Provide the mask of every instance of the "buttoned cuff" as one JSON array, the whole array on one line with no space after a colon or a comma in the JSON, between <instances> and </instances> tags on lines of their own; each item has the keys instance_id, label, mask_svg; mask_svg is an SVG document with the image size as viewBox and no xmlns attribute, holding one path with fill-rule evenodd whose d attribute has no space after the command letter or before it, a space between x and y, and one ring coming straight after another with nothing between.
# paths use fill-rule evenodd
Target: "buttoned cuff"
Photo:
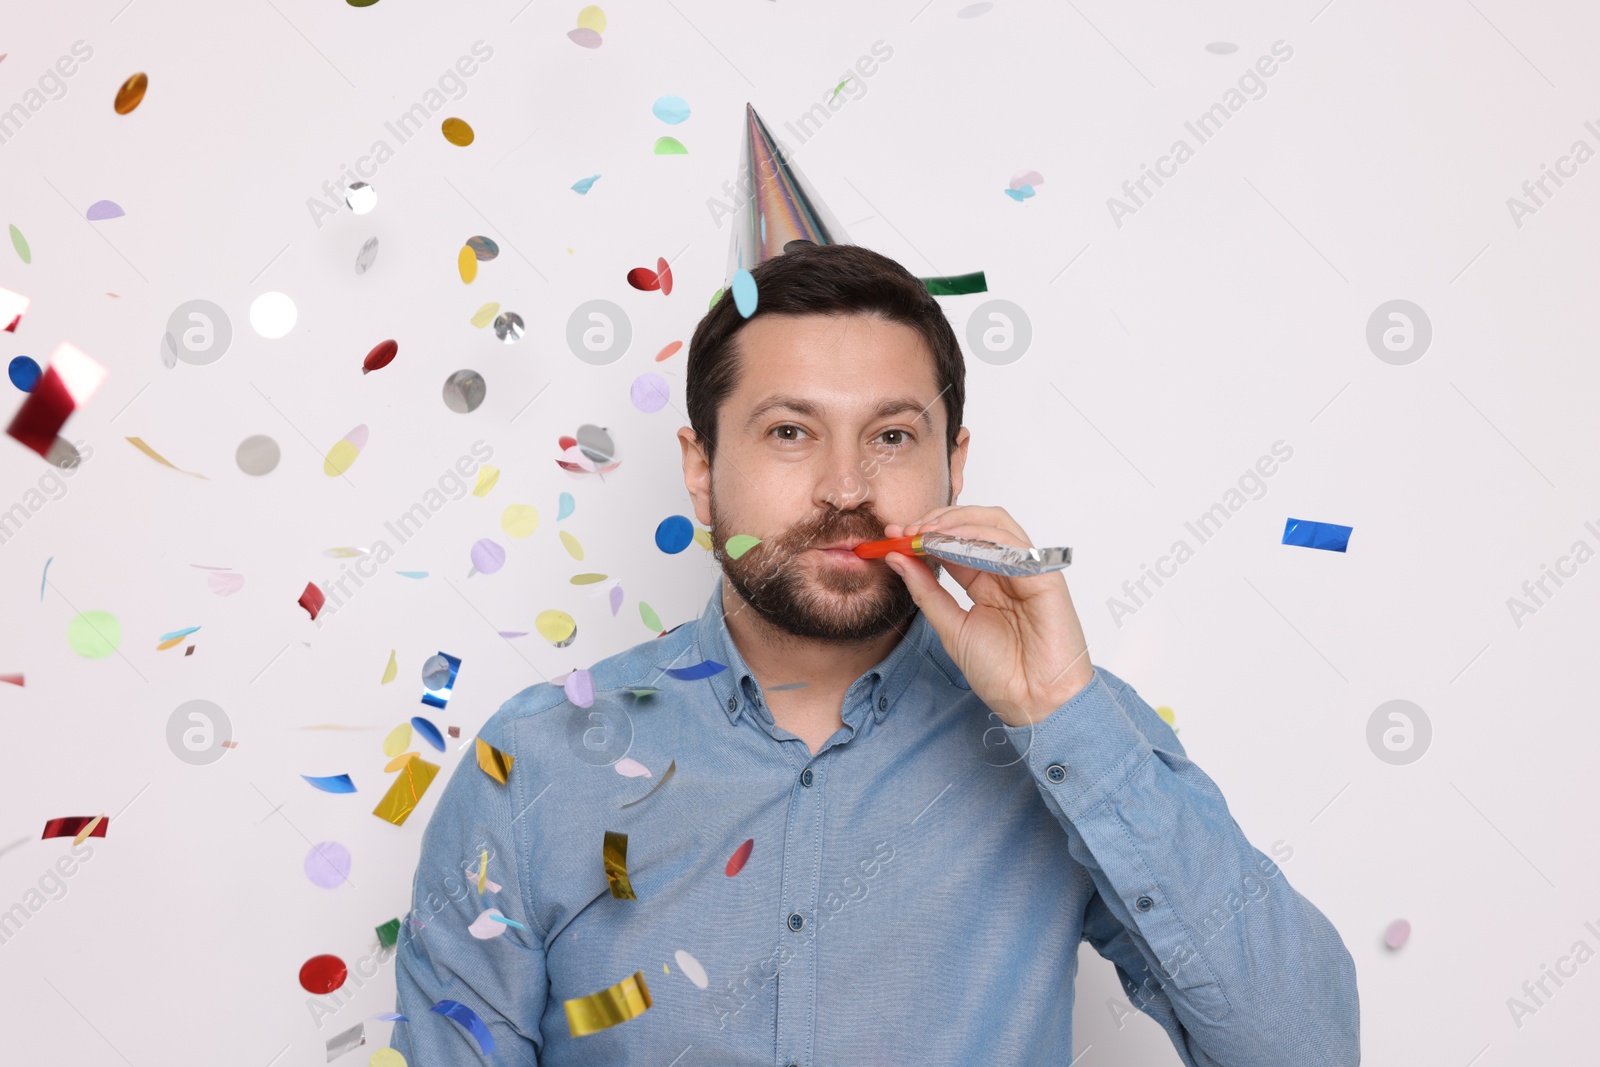
<instances>
[{"instance_id":1,"label":"buttoned cuff","mask_svg":"<svg viewBox=\"0 0 1600 1067\"><path fill-rule=\"evenodd\" d=\"M1099 667L1095 667L1092 679L1080 691L1038 723L1004 727L1014 749L1025 754L1025 760L1041 789L1054 799L1066 817L1073 820L1089 811L1116 790L1141 762L1153 754L1147 737L1137 728Z\"/></svg>"}]
</instances>

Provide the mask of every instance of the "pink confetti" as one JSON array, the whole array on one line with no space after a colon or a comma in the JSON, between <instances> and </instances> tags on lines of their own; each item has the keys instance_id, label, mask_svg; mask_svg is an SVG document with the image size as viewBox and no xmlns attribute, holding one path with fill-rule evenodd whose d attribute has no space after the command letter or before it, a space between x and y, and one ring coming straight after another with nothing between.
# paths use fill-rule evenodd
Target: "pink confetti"
<instances>
[{"instance_id":1,"label":"pink confetti","mask_svg":"<svg viewBox=\"0 0 1600 1067\"><path fill-rule=\"evenodd\" d=\"M567 36L575 43L582 47L596 49L601 46L602 40L601 35L591 29L581 27L568 31Z\"/></svg>"},{"instance_id":2,"label":"pink confetti","mask_svg":"<svg viewBox=\"0 0 1600 1067\"><path fill-rule=\"evenodd\" d=\"M563 682L563 687L569 700L578 707L589 707L593 705L595 697L594 683L591 673L585 669L576 669L568 674Z\"/></svg>"},{"instance_id":3,"label":"pink confetti","mask_svg":"<svg viewBox=\"0 0 1600 1067\"><path fill-rule=\"evenodd\" d=\"M1387 929L1385 935L1385 943L1389 949L1400 949L1407 941L1411 932L1411 925L1408 920L1401 918L1392 922Z\"/></svg>"},{"instance_id":4,"label":"pink confetti","mask_svg":"<svg viewBox=\"0 0 1600 1067\"><path fill-rule=\"evenodd\" d=\"M647 767L630 757L625 757L615 763L614 767L618 774L627 777L652 777Z\"/></svg>"},{"instance_id":5,"label":"pink confetti","mask_svg":"<svg viewBox=\"0 0 1600 1067\"><path fill-rule=\"evenodd\" d=\"M211 592L219 596L229 596L241 590L245 580L243 575L230 572L214 572L208 575L208 586Z\"/></svg>"},{"instance_id":6,"label":"pink confetti","mask_svg":"<svg viewBox=\"0 0 1600 1067\"><path fill-rule=\"evenodd\" d=\"M1030 170L1018 174L1012 177L1009 184L1010 189L1019 190L1025 185L1040 185L1045 181L1039 172Z\"/></svg>"}]
</instances>

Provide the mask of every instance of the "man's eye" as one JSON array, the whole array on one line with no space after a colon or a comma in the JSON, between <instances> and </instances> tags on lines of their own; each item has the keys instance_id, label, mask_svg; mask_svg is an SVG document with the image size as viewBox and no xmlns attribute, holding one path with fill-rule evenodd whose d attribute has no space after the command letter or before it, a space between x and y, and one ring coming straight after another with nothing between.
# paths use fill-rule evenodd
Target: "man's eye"
<instances>
[{"instance_id":1,"label":"man's eye","mask_svg":"<svg viewBox=\"0 0 1600 1067\"><path fill-rule=\"evenodd\" d=\"M897 447L908 443L909 435L904 429L891 429L885 431L879 435L881 438L892 434L899 435L900 439L890 443Z\"/></svg>"},{"instance_id":2,"label":"man's eye","mask_svg":"<svg viewBox=\"0 0 1600 1067\"><path fill-rule=\"evenodd\" d=\"M781 435L786 431L793 430L798 434L806 432L803 429L792 424L784 424L774 428L773 432ZM783 440L796 440L797 438L782 437Z\"/></svg>"}]
</instances>

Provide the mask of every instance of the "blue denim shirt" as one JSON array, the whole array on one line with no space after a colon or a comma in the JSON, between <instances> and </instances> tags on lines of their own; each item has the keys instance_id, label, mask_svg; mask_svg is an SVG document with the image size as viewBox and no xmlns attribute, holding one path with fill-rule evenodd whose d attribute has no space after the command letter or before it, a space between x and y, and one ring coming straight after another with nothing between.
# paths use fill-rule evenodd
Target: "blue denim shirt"
<instances>
[{"instance_id":1,"label":"blue denim shirt","mask_svg":"<svg viewBox=\"0 0 1600 1067\"><path fill-rule=\"evenodd\" d=\"M1098 665L1087 687L1033 727L1008 728L973 694L921 611L893 651L847 689L840 728L816 753L779 725L726 629L718 581L700 618L593 665L595 704L577 708L555 683L535 684L506 701L478 736L516 759L505 786L482 771L469 753L453 771L428 825L397 957L398 1008L392 1043L414 1067L462 1064L643 1065L1067 1064L1071 1061L1074 982L1083 939L1114 963L1130 1000L1167 1030L1182 1064L1236 1067L1358 1064L1358 1003L1353 961L1332 925L1242 833L1214 782L1187 757L1172 730L1128 684ZM640 972L652 1003L635 1018L574 1038L563 1003L604 990ZM613 897L601 855L606 831L627 834L626 869L636 900ZM469 1006L488 1026L495 1048L484 1056L468 1030L430 1008L443 999ZM467 929L488 907L523 925L482 941ZM664 671L712 659L728 668L707 678L681 682ZM486 851L492 892L477 893L477 866ZM624 756L648 768L650 778L619 773ZM750 840L749 860L730 876L729 859ZM631 686L665 690L636 697Z\"/></svg>"}]
</instances>

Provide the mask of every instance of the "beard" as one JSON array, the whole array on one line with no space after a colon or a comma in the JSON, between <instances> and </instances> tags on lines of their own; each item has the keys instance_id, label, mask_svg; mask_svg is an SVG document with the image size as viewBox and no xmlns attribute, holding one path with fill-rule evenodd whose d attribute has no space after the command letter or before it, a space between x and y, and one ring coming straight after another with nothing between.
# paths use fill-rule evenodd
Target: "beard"
<instances>
[{"instance_id":1,"label":"beard","mask_svg":"<svg viewBox=\"0 0 1600 1067\"><path fill-rule=\"evenodd\" d=\"M713 550L727 580L750 607L776 628L796 637L841 643L858 643L876 639L892 630L904 632L917 607L904 581L886 565L845 569L822 563L809 567L800 556L804 549L844 541L884 539L884 524L867 503L848 511L830 507L817 518L794 526L778 538L766 539L736 560L725 553L726 540L738 532L719 520L713 494L710 504ZM934 558L923 557L937 577L941 570Z\"/></svg>"}]
</instances>

